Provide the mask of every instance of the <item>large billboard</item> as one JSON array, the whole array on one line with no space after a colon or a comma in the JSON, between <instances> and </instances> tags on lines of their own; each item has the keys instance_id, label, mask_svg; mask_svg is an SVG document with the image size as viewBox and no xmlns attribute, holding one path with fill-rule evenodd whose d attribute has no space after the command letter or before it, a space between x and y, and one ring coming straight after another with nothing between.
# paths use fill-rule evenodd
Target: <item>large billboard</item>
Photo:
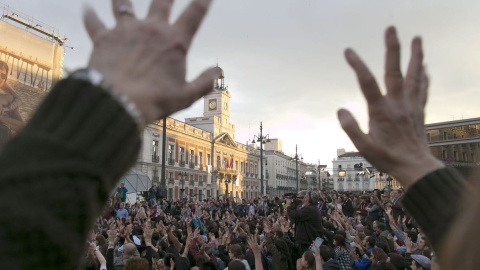
<instances>
[{"instance_id":1,"label":"large billboard","mask_svg":"<svg viewBox=\"0 0 480 270\"><path fill-rule=\"evenodd\" d=\"M38 105L49 91L52 85L62 77L64 49L56 40L35 30L38 25L31 27L25 27L24 23L29 25L29 21L22 21L21 17L14 13L9 13L4 10L0 22L0 147L20 130L32 115Z\"/></svg>"}]
</instances>

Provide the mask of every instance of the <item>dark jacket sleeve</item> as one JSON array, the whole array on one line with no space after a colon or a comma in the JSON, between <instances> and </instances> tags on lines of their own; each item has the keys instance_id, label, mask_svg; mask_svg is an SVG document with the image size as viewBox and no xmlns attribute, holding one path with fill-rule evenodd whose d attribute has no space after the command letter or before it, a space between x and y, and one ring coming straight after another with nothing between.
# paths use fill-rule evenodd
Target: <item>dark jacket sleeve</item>
<instances>
[{"instance_id":1,"label":"dark jacket sleeve","mask_svg":"<svg viewBox=\"0 0 480 270\"><path fill-rule=\"evenodd\" d=\"M107 250L106 263L107 270L113 270L115 269L114 264L114 249L112 248Z\"/></svg>"},{"instance_id":2,"label":"dark jacket sleeve","mask_svg":"<svg viewBox=\"0 0 480 270\"><path fill-rule=\"evenodd\" d=\"M71 79L67 79L59 82L45 99L27 126L11 141L6 145L0 155L0 187L0 201L2 205L9 205L15 201L13 207L6 208L0 218L0 269L76 269L84 249L87 233L96 216L99 216L110 191L123 173L135 162L140 144L139 130L133 119L116 100L105 91L85 81Z\"/></svg>"},{"instance_id":3,"label":"dark jacket sleeve","mask_svg":"<svg viewBox=\"0 0 480 270\"><path fill-rule=\"evenodd\" d=\"M439 250L443 238L448 232L453 222L457 216L459 205L463 197L469 193L467 189L466 184L462 177L455 169L449 168L443 168L430 173L418 181L407 191L403 200L404 207L410 212L431 242L434 249Z\"/></svg>"}]
</instances>

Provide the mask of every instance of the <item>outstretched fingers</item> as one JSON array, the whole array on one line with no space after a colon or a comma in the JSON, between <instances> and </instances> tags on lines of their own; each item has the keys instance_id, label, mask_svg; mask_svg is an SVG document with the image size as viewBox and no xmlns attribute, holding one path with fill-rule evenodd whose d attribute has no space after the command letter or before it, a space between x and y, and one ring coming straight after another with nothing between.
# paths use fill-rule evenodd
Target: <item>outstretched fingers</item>
<instances>
[{"instance_id":1,"label":"outstretched fingers","mask_svg":"<svg viewBox=\"0 0 480 270\"><path fill-rule=\"evenodd\" d=\"M188 45L187 47L190 45L193 38L200 25L208 10L212 0L193 0L180 16L174 25L182 30L185 35L186 41Z\"/></svg>"},{"instance_id":2,"label":"outstretched fingers","mask_svg":"<svg viewBox=\"0 0 480 270\"><path fill-rule=\"evenodd\" d=\"M96 36L100 33L105 31L106 29L105 25L102 22L98 17L95 11L88 5L87 4L84 8L83 15L83 19L86 30L92 40L95 40Z\"/></svg>"},{"instance_id":3,"label":"outstretched fingers","mask_svg":"<svg viewBox=\"0 0 480 270\"><path fill-rule=\"evenodd\" d=\"M411 49L411 56L406 76L405 81L405 89L406 93L411 99L415 100L419 98L422 81L423 58L422 41L420 37L416 37L412 40Z\"/></svg>"},{"instance_id":4,"label":"outstretched fingers","mask_svg":"<svg viewBox=\"0 0 480 270\"><path fill-rule=\"evenodd\" d=\"M185 100L190 103L187 106L194 102L198 99L209 93L213 90L213 83L215 79L219 77L220 73L220 69L216 66L205 71L193 81L187 84L184 95L190 98Z\"/></svg>"},{"instance_id":5,"label":"outstretched fingers","mask_svg":"<svg viewBox=\"0 0 480 270\"><path fill-rule=\"evenodd\" d=\"M173 0L152 0L150 7L149 12L147 17L152 18L156 18L164 22L168 22L168 20L170 16L171 8L173 4Z\"/></svg>"},{"instance_id":6,"label":"outstretched fingers","mask_svg":"<svg viewBox=\"0 0 480 270\"><path fill-rule=\"evenodd\" d=\"M381 93L377 83L374 77L368 68L352 49L345 50L345 55L346 59L349 64L354 70L356 74L362 91L370 108L372 106L378 102L383 99L383 95Z\"/></svg>"},{"instance_id":7,"label":"outstretched fingers","mask_svg":"<svg viewBox=\"0 0 480 270\"><path fill-rule=\"evenodd\" d=\"M387 28L385 35L386 52L385 71L385 83L387 90L387 95L397 96L397 97L401 95L403 91L403 78L400 66L400 44L397 35L395 27L391 27Z\"/></svg>"},{"instance_id":8,"label":"outstretched fingers","mask_svg":"<svg viewBox=\"0 0 480 270\"><path fill-rule=\"evenodd\" d=\"M130 0L112 0L112 10L118 24L130 21L136 18L133 10L133 6Z\"/></svg>"},{"instance_id":9,"label":"outstretched fingers","mask_svg":"<svg viewBox=\"0 0 480 270\"><path fill-rule=\"evenodd\" d=\"M336 113L342 128L346 133L359 151L363 153L364 150L369 148L370 144L368 136L361 130L357 122L353 116L349 111L344 109L341 109Z\"/></svg>"}]
</instances>

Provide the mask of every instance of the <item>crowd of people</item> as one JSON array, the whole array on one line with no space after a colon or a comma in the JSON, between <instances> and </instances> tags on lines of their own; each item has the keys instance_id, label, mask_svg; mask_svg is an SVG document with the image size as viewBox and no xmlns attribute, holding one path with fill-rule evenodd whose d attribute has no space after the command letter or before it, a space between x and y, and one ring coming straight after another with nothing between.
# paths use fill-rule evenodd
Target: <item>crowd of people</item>
<instances>
[{"instance_id":1,"label":"crowd of people","mask_svg":"<svg viewBox=\"0 0 480 270\"><path fill-rule=\"evenodd\" d=\"M307 191L301 198L261 198L236 204L226 198L212 198L199 202L156 200L126 205L126 188L121 186L102 217L98 217L120 178L135 162L141 145L140 134L146 124L190 106L193 102L212 90L214 79L220 75L218 68L208 69L192 82L185 81L187 54L193 38L208 10L211 0L193 0L173 23L169 22L172 0L153 0L145 20L136 19L130 0L113 0L112 5L117 25L108 30L92 9L86 8L84 23L94 45L88 68L78 70L56 84L28 123L0 152L1 204L6 206L0 217L0 269L77 269L80 261L80 269L226 269L438 269L437 259L442 269L479 269L480 257L475 254L478 235L480 200L475 180L470 187L457 171L447 167L432 155L426 141L424 122L424 109L427 97L428 81L423 64L422 40L418 37L412 40L410 61L404 77L400 67L400 45L394 26L386 29L385 94L381 92L376 80L360 57L351 48L345 51L346 60L355 72L368 106L369 131L364 133L350 112L342 109L337 112L340 124L360 152L376 169L397 179L405 189L391 192L380 191L358 194ZM0 67L2 80L6 79L6 67ZM91 230L97 217L96 229Z\"/></svg>"},{"instance_id":2,"label":"crowd of people","mask_svg":"<svg viewBox=\"0 0 480 270\"><path fill-rule=\"evenodd\" d=\"M158 197L153 204L152 198L131 205L120 201L115 203L115 197L110 201L102 216L98 218L95 232L91 239L96 242L89 247L85 258L92 269L98 269L103 262L106 269L143 269L130 266L133 261L137 264L142 257L146 269L266 269L270 270L307 269L438 269L431 246L412 216L405 211L401 204L403 190L394 190L389 194L386 190L382 192L376 190L372 193L353 194L346 192L309 192L302 198L265 197L252 200L242 200L237 203L231 199L210 198L202 201L168 200ZM317 249L313 241L319 236L322 243ZM132 252L124 253L127 247L131 248Z\"/></svg>"}]
</instances>

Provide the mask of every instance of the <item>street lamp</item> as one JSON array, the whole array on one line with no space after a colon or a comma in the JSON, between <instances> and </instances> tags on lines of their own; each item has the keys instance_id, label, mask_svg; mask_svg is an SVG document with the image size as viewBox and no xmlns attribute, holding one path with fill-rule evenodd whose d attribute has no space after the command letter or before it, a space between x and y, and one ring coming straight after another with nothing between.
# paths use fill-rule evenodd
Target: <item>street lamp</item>
<instances>
[{"instance_id":1,"label":"street lamp","mask_svg":"<svg viewBox=\"0 0 480 270\"><path fill-rule=\"evenodd\" d=\"M393 179L390 175L389 175L386 180L387 182L387 191L389 196L390 196L391 188L391 183Z\"/></svg>"},{"instance_id":2,"label":"street lamp","mask_svg":"<svg viewBox=\"0 0 480 270\"><path fill-rule=\"evenodd\" d=\"M296 188L298 194L299 191L299 184L298 167L298 161L301 160L303 161L303 157L300 157L298 154L298 147L296 144L296 149L295 156L291 159L294 160L295 160L296 164L296 181L297 179Z\"/></svg>"},{"instance_id":3,"label":"street lamp","mask_svg":"<svg viewBox=\"0 0 480 270\"><path fill-rule=\"evenodd\" d=\"M261 181L261 191L262 197L264 194L264 189L263 182L264 178L263 171L263 144L270 142L269 136L268 134L264 135L263 134L263 126L261 121L260 126L260 134L258 135L254 135L252 142L254 145L256 142L260 142L260 167L261 173L260 171Z\"/></svg>"}]
</instances>

